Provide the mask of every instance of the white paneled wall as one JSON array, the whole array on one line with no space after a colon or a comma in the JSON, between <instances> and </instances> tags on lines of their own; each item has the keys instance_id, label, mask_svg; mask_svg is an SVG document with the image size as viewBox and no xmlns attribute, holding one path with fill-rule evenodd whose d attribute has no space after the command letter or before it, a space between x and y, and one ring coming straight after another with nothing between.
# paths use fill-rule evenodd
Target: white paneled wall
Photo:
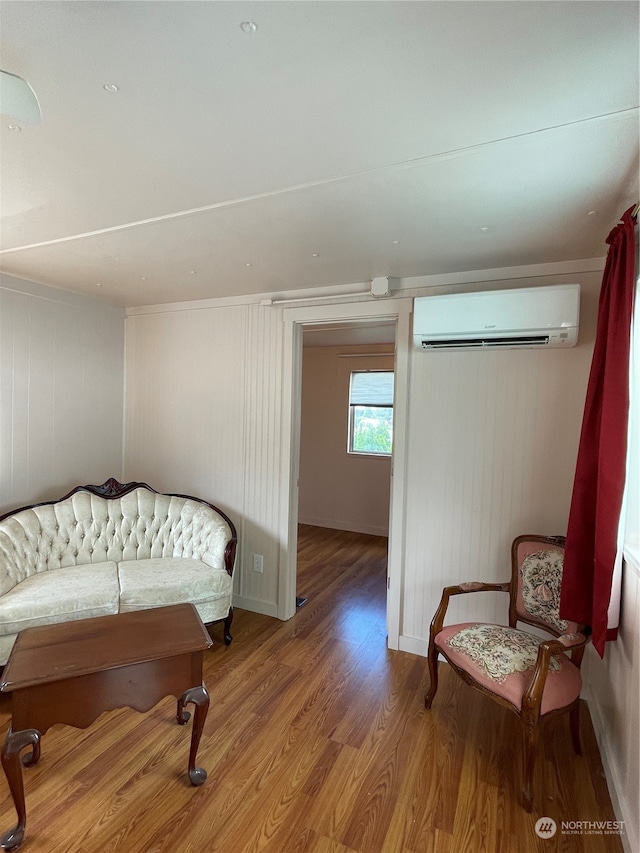
<instances>
[{"instance_id":1,"label":"white paneled wall","mask_svg":"<svg viewBox=\"0 0 640 853\"><path fill-rule=\"evenodd\" d=\"M594 335L600 273L581 274L581 326L578 347L565 350L511 350L507 351L412 353L410 381L405 556L400 648L422 654L427 650L428 627L445 585L465 580L507 580L510 569L510 542L519 533L565 534ZM451 619L505 619L506 598L498 594L460 597L451 602ZM523 285L562 283L555 277L519 282Z\"/></svg>"},{"instance_id":2,"label":"white paneled wall","mask_svg":"<svg viewBox=\"0 0 640 853\"><path fill-rule=\"evenodd\" d=\"M125 466L128 479L145 480L156 489L197 495L226 510L238 528L239 546L234 598L235 604L274 615L277 609L278 561L277 515L280 456L280 349L278 313L256 304L133 313L128 319L127 354ZM254 573L251 566L253 553L263 555L264 574Z\"/></svg>"},{"instance_id":3,"label":"white paneled wall","mask_svg":"<svg viewBox=\"0 0 640 853\"><path fill-rule=\"evenodd\" d=\"M109 476L122 476L123 380L125 311L83 297L2 275L0 279L0 511L41 500L58 498L77 484L104 482Z\"/></svg>"},{"instance_id":4,"label":"white paneled wall","mask_svg":"<svg viewBox=\"0 0 640 853\"><path fill-rule=\"evenodd\" d=\"M466 580L508 580L511 541L519 532L565 534L588 365L583 353L578 350L451 352L417 354L412 360L409 433L413 437L409 447L405 597L402 634L427 641L425 629L437 605L442 588L449 583ZM506 601L499 596L474 596L474 619L496 619L495 603L500 602L503 620ZM470 605L467 599L453 602L453 614L457 606Z\"/></svg>"},{"instance_id":5,"label":"white paneled wall","mask_svg":"<svg viewBox=\"0 0 640 853\"><path fill-rule=\"evenodd\" d=\"M158 490L191 493L209 500L236 516L242 510L242 477L239 464L243 446L244 412L243 337L241 333L244 316L243 307L152 313L130 316L127 323L125 466L127 478L147 481Z\"/></svg>"},{"instance_id":6,"label":"white paneled wall","mask_svg":"<svg viewBox=\"0 0 640 853\"><path fill-rule=\"evenodd\" d=\"M256 305L246 307L246 335L244 345L245 385L245 445L242 462L244 499L243 508L242 567L238 604L245 600L257 609L270 615L276 615L278 602L279 538L281 439L282 327L280 311ZM253 553L263 555L264 574L258 574L252 570Z\"/></svg>"},{"instance_id":7,"label":"white paneled wall","mask_svg":"<svg viewBox=\"0 0 640 853\"><path fill-rule=\"evenodd\" d=\"M406 488L405 538L400 621L401 648L424 654L430 622L443 586L458 579L507 577L510 539L522 532L565 533L591 349L600 273L581 274L583 289L580 344L572 350L411 353L406 471L394 471ZM206 303L130 310L127 337L126 478L146 479L157 488L198 494L220 504L236 520L240 534L240 561L236 581L236 604L271 614L277 614L279 555L283 540L283 510L288 504L281 492L280 472L288 462L280 455L283 433L282 392L284 331L280 310L240 300L237 304ZM481 598L480 616L495 616L495 604L489 596ZM264 557L264 575L252 572L252 554ZM522 285L562 283L563 279L548 276Z\"/></svg>"}]
</instances>

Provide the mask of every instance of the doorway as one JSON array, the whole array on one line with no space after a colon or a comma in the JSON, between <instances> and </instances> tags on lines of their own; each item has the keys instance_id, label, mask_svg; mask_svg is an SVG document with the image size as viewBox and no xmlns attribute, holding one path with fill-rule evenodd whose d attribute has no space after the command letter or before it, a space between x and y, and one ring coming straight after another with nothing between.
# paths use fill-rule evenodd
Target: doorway
<instances>
[{"instance_id":1,"label":"doorway","mask_svg":"<svg viewBox=\"0 0 640 853\"><path fill-rule=\"evenodd\" d=\"M396 322L375 319L369 322L303 325L300 455L298 486L298 523L312 528L299 527L299 532L318 544L325 538L329 541L337 530L357 534L353 541L361 543L368 537L378 537L377 550L388 540L390 506L394 362ZM316 586L307 571L302 577L297 573L296 608L307 602L309 584ZM349 536L343 536L341 540L348 551ZM297 554L298 570L301 564L300 545ZM347 562L351 557L339 549ZM307 564L309 555L305 552L303 562Z\"/></svg>"},{"instance_id":2,"label":"doorway","mask_svg":"<svg viewBox=\"0 0 640 853\"><path fill-rule=\"evenodd\" d=\"M396 352L395 357L394 424L394 448L391 472L389 523L387 596L387 628L389 648L398 649L401 608L402 569L404 546L403 537L405 445L410 339L410 316L412 301L409 297L386 300L286 308L282 311L285 328L283 362L284 366L283 403L284 424L282 450L281 492L283 499L281 510L280 568L278 598L278 618L289 619L296 613L297 544L298 521L303 340L304 330L311 326L349 324L356 329L382 321L395 326Z\"/></svg>"}]
</instances>

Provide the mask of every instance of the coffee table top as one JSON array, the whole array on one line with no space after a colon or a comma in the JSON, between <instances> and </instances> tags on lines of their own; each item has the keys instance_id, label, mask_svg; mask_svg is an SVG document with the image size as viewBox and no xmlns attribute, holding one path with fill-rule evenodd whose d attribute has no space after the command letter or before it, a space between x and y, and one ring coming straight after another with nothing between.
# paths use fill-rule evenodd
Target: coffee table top
<instances>
[{"instance_id":1,"label":"coffee table top","mask_svg":"<svg viewBox=\"0 0 640 853\"><path fill-rule=\"evenodd\" d=\"M19 633L0 681L0 691L9 691L143 662L162 659L209 649L212 641L193 604L175 605L73 621L25 629Z\"/></svg>"}]
</instances>

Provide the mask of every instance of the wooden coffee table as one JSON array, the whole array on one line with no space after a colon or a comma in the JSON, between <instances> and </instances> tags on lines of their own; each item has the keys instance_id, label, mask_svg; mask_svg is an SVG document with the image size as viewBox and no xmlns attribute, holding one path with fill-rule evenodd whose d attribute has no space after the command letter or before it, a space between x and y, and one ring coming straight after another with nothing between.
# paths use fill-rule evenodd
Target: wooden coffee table
<instances>
[{"instance_id":1,"label":"wooden coffee table","mask_svg":"<svg viewBox=\"0 0 640 853\"><path fill-rule=\"evenodd\" d=\"M185 725L191 716L184 706L191 703L195 706L188 766L190 783L198 787L206 780L206 770L196 767L196 755L209 705L209 697L202 680L203 652L213 644L193 604L183 604L26 629L19 634L2 675L0 691L11 692L12 720L1 753L1 759L18 817L18 824L0 838L2 850L15 850L23 841L26 829L26 808L21 767L35 765L40 757L40 738L53 724L62 723L83 729L88 727L105 711L127 706L141 712L147 711L169 694L177 698L177 723ZM32 751L21 759L20 752L30 745Z\"/></svg>"}]
</instances>

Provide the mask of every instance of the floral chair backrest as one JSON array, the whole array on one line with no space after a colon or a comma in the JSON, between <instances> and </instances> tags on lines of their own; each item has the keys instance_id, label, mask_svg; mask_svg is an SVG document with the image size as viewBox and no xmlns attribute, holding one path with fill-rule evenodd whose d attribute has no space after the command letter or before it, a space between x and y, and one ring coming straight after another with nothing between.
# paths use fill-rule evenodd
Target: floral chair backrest
<instances>
[{"instance_id":1,"label":"floral chair backrest","mask_svg":"<svg viewBox=\"0 0 640 853\"><path fill-rule=\"evenodd\" d=\"M551 538L537 537L518 537L513 544L513 567L515 586L515 610L518 619L538 626L554 634L573 633L581 628L577 623L563 620L559 617L560 595L564 554L564 539L560 537Z\"/></svg>"}]
</instances>

